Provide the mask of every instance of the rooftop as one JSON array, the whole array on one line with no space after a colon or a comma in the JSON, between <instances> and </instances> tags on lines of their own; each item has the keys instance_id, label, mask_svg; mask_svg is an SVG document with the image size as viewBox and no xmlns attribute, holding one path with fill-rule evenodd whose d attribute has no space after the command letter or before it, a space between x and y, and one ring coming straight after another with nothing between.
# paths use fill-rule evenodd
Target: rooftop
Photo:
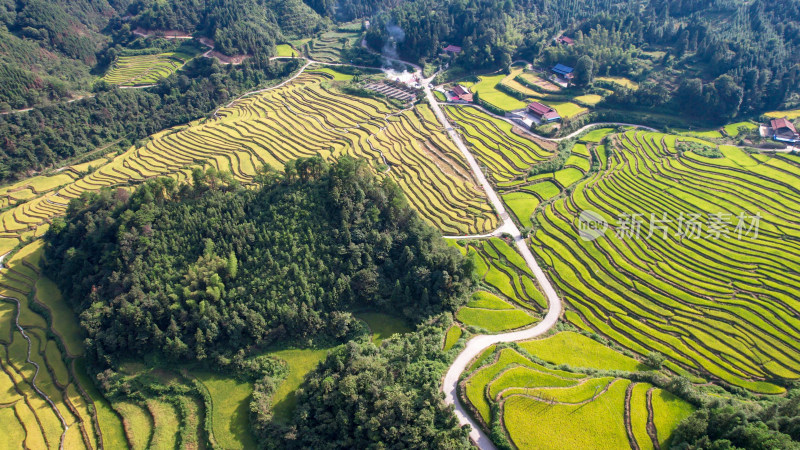
<instances>
[{"instance_id":1,"label":"rooftop","mask_svg":"<svg viewBox=\"0 0 800 450\"><path fill-rule=\"evenodd\" d=\"M551 107L538 102L533 102L527 105L528 110L540 116L546 114L550 112L555 112L555 110Z\"/></svg>"},{"instance_id":2,"label":"rooftop","mask_svg":"<svg viewBox=\"0 0 800 450\"><path fill-rule=\"evenodd\" d=\"M567 45L572 45L574 44L574 40L571 38L563 35L558 38L557 39L558 42L563 43Z\"/></svg>"},{"instance_id":3,"label":"rooftop","mask_svg":"<svg viewBox=\"0 0 800 450\"><path fill-rule=\"evenodd\" d=\"M775 119L771 120L770 124L773 130L777 131L783 128L787 128L789 130L793 133L798 133L793 123L788 120L789 119L783 118Z\"/></svg>"},{"instance_id":4,"label":"rooftop","mask_svg":"<svg viewBox=\"0 0 800 450\"><path fill-rule=\"evenodd\" d=\"M560 63L557 63L552 69L552 71L560 75L564 76L568 75L572 73L574 69L572 67L566 66Z\"/></svg>"}]
</instances>

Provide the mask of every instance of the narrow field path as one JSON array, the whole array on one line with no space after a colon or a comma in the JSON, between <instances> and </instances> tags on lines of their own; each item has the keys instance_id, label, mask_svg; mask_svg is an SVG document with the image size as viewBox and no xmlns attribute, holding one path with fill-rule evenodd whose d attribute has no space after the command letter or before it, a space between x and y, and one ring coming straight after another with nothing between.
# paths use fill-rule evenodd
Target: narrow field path
<instances>
[{"instance_id":1,"label":"narrow field path","mask_svg":"<svg viewBox=\"0 0 800 450\"><path fill-rule=\"evenodd\" d=\"M513 239L517 247L547 298L549 309L542 321L530 328L508 333L492 335L478 335L471 338L449 368L444 378L442 387L446 403L454 405L457 418L462 425L469 424L471 428L470 437L480 449L494 449L495 447L489 437L469 415L466 409L458 398L457 387L460 376L466 369L470 361L491 345L504 342L512 342L537 337L549 331L557 322L562 310L562 303L551 283L536 261L516 225L511 219L501 200L481 170L478 163L447 119L432 92L428 82L424 84L425 93L435 115L468 162L475 177L478 180L502 221L502 226L494 232L508 233Z\"/></svg>"},{"instance_id":2,"label":"narrow field path","mask_svg":"<svg viewBox=\"0 0 800 450\"><path fill-rule=\"evenodd\" d=\"M0 296L4 299L8 300L12 300L16 303L15 326L22 336L27 342L27 351L26 362L33 365L35 369L34 373L30 381L31 387L48 403L59 419L62 425L63 429L59 444L59 449L63 450L64 446L64 442L69 426L51 398L42 391L36 384L36 378L39 374L40 368L39 364L30 359L32 344L31 340L19 322L21 307L20 301L17 298L4 296ZM0 271L5 270L9 270L1 263L8 254L0 256Z\"/></svg>"}]
</instances>

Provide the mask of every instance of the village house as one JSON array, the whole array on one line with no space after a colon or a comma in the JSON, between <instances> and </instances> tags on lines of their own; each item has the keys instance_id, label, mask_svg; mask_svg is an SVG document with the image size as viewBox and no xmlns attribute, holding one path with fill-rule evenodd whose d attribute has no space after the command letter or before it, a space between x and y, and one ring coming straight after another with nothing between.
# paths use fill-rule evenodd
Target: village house
<instances>
[{"instance_id":1,"label":"village house","mask_svg":"<svg viewBox=\"0 0 800 450\"><path fill-rule=\"evenodd\" d=\"M473 102L473 97L472 93L470 93L468 89L460 85L455 85L450 93L453 101Z\"/></svg>"},{"instance_id":2,"label":"village house","mask_svg":"<svg viewBox=\"0 0 800 450\"><path fill-rule=\"evenodd\" d=\"M574 45L575 41L571 38L563 35L559 36L556 40L557 43L561 44L570 45Z\"/></svg>"},{"instance_id":3,"label":"village house","mask_svg":"<svg viewBox=\"0 0 800 450\"><path fill-rule=\"evenodd\" d=\"M462 50L462 48L451 44L447 46L442 50L446 53L453 54L459 54Z\"/></svg>"},{"instance_id":4,"label":"village house","mask_svg":"<svg viewBox=\"0 0 800 450\"><path fill-rule=\"evenodd\" d=\"M773 139L777 141L792 143L800 142L800 136L798 133L794 124L785 118L771 120L770 123L772 130Z\"/></svg>"},{"instance_id":5,"label":"village house","mask_svg":"<svg viewBox=\"0 0 800 450\"><path fill-rule=\"evenodd\" d=\"M558 63L551 70L556 76L565 80L570 80L573 78L573 74L574 68Z\"/></svg>"},{"instance_id":6,"label":"village house","mask_svg":"<svg viewBox=\"0 0 800 450\"><path fill-rule=\"evenodd\" d=\"M561 119L556 110L551 107L538 102L532 102L527 106L527 110L529 114L533 116L538 122L543 123L547 123Z\"/></svg>"},{"instance_id":7,"label":"village house","mask_svg":"<svg viewBox=\"0 0 800 450\"><path fill-rule=\"evenodd\" d=\"M571 67L558 63L551 70L554 76L550 79L563 87L568 87L574 75L573 73L574 69Z\"/></svg>"}]
</instances>

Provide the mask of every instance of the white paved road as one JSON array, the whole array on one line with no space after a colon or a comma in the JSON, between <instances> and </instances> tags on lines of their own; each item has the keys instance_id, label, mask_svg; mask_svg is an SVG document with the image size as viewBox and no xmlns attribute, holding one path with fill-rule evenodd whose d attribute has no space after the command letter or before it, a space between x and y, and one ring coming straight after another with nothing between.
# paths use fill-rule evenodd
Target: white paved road
<instances>
[{"instance_id":1,"label":"white paved road","mask_svg":"<svg viewBox=\"0 0 800 450\"><path fill-rule=\"evenodd\" d=\"M473 172L502 221L501 227L493 233L507 233L513 237L516 245L546 296L549 306L548 312L542 321L530 328L508 333L493 335L478 335L469 340L464 349L450 366L444 378L442 387L446 403L454 405L457 418L462 425L469 424L471 428L470 437L482 450L495 448L489 437L469 415L457 396L457 386L460 376L466 369L470 361L491 345L503 342L510 342L533 338L544 334L556 324L562 311L562 305L557 293L530 251L518 228L511 219L501 200L480 169L478 163L447 119L435 98L427 82L424 87L427 98L434 113L464 156Z\"/></svg>"}]
</instances>

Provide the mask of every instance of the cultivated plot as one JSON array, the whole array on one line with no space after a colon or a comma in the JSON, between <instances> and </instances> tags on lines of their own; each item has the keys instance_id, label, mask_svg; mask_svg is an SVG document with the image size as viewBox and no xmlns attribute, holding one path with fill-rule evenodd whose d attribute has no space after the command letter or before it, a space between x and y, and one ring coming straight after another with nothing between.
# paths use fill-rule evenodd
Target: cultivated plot
<instances>
[{"instance_id":1,"label":"cultivated plot","mask_svg":"<svg viewBox=\"0 0 800 450\"><path fill-rule=\"evenodd\" d=\"M771 380L794 380L800 377L800 346L797 341L800 323L797 317L800 279L795 260L799 250L800 220L799 208L800 160L794 156L752 156L734 147L720 146L722 158L709 158L676 150L676 140L693 139L648 132L630 131L615 136L604 169L578 182L570 194L545 205L536 216L538 227L531 239L532 250L550 269L550 275L562 292L569 307L567 318L581 328L600 334L643 356L654 350L669 357L667 366L679 373L690 373L719 380L757 392L778 393L784 391ZM592 210L609 223L605 235L593 241L578 236L579 213Z\"/></svg>"}]
</instances>

